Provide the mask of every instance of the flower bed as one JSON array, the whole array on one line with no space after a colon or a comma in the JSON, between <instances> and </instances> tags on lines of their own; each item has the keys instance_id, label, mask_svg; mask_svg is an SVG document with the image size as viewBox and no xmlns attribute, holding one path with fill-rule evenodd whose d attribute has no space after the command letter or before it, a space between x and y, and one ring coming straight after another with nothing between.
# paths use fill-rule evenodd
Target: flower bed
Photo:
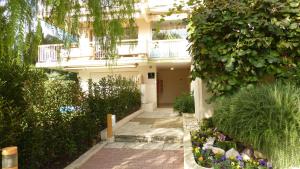
<instances>
[{"instance_id":1,"label":"flower bed","mask_svg":"<svg viewBox=\"0 0 300 169\"><path fill-rule=\"evenodd\" d=\"M215 128L213 126L210 119L204 121L202 125L200 130L191 132L194 157L196 161L200 166L209 168L220 169L237 169L241 168L248 169L272 169L272 165L262 154L257 151L255 151L250 147L238 142L222 133Z\"/></svg>"}]
</instances>

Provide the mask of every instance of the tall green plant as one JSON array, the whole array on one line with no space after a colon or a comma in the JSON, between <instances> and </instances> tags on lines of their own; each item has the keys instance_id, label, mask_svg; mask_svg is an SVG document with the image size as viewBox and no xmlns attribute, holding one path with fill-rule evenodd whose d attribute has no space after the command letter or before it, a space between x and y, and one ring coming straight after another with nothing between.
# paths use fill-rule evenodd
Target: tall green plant
<instances>
[{"instance_id":1,"label":"tall green plant","mask_svg":"<svg viewBox=\"0 0 300 169\"><path fill-rule=\"evenodd\" d=\"M176 98L173 105L174 110L179 111L179 113L195 113L194 98L194 96L188 93L187 94L183 94L177 97Z\"/></svg>"},{"instance_id":2,"label":"tall green plant","mask_svg":"<svg viewBox=\"0 0 300 169\"><path fill-rule=\"evenodd\" d=\"M290 83L275 83L277 84L259 86L248 90L242 90L236 94L229 98L225 98L217 103L213 117L213 121L217 128L234 138L240 141L252 146L265 154L272 162L276 169L280 169L300 166L300 158L299 154L300 148L300 88Z\"/></svg>"},{"instance_id":3,"label":"tall green plant","mask_svg":"<svg viewBox=\"0 0 300 169\"><path fill-rule=\"evenodd\" d=\"M34 64L37 62L38 56L38 47L41 43L43 39L43 35L42 28L39 20L35 31L34 32L30 32L27 34L26 35L25 43L27 44L24 53L25 51L23 58L24 63L29 64Z\"/></svg>"},{"instance_id":4,"label":"tall green plant","mask_svg":"<svg viewBox=\"0 0 300 169\"><path fill-rule=\"evenodd\" d=\"M37 20L37 16L44 19L45 21L62 29L66 32L63 37L67 43L68 41L69 34L76 35L78 34L80 27L80 21L83 17L87 19L86 24L93 26L94 35L99 42L101 49L105 51L104 53L107 58L112 58L114 55L116 43L124 36L124 27L134 28L134 13L136 12L134 6L135 0L89 0L85 1L77 0L2 0L0 6L0 21L0 57L8 57L22 59L25 55L26 50L28 50L29 44L26 43L26 36L28 32L35 32L34 22ZM82 14L82 9L86 9L88 12Z\"/></svg>"},{"instance_id":5,"label":"tall green plant","mask_svg":"<svg viewBox=\"0 0 300 169\"><path fill-rule=\"evenodd\" d=\"M248 87L256 84L267 77L272 77L276 79L293 79L293 76L298 75L290 72L299 69L300 42L300 27L299 23L300 9L300 5L298 0L290 0L286 1L274 0L218 0L219 1L206 0L201 3L197 0L189 0L193 10L189 18L189 38L190 46L189 50L193 58L193 64L194 68L192 74L194 78L199 77L205 80L209 90L215 96L230 94L235 92L242 87Z\"/></svg>"}]
</instances>

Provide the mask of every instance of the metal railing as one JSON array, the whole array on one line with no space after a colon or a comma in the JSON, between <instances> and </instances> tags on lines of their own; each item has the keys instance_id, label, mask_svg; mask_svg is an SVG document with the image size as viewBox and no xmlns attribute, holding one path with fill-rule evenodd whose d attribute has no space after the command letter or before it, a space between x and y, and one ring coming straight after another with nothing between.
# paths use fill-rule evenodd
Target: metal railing
<instances>
[{"instance_id":1,"label":"metal railing","mask_svg":"<svg viewBox=\"0 0 300 169\"><path fill-rule=\"evenodd\" d=\"M132 39L134 40L124 40L120 42L117 46L116 51L119 56L133 56L138 54L139 52L137 48L138 40L136 39ZM106 54L106 50L101 50L101 44L100 46L98 42L94 43L95 53L95 59L99 60L101 59L105 59Z\"/></svg>"},{"instance_id":2,"label":"metal railing","mask_svg":"<svg viewBox=\"0 0 300 169\"><path fill-rule=\"evenodd\" d=\"M58 62L61 57L61 53L63 45L64 44L51 44L49 45L39 45L38 50L38 62Z\"/></svg>"},{"instance_id":3,"label":"metal railing","mask_svg":"<svg viewBox=\"0 0 300 169\"><path fill-rule=\"evenodd\" d=\"M188 46L188 41L184 39L176 39L172 40L156 40L151 42L150 45L150 50L149 54L150 58L188 58L189 56L189 54L187 50Z\"/></svg>"},{"instance_id":4,"label":"metal railing","mask_svg":"<svg viewBox=\"0 0 300 169\"><path fill-rule=\"evenodd\" d=\"M158 9L162 10L166 8L167 9L174 8L175 6L174 7L175 3L177 5L184 5L189 1L187 0L147 0L147 4L149 9L151 10L152 9Z\"/></svg>"},{"instance_id":5,"label":"metal railing","mask_svg":"<svg viewBox=\"0 0 300 169\"><path fill-rule=\"evenodd\" d=\"M187 40L183 39L174 39L170 40L160 40L150 41L149 43L145 43L149 51L140 51L138 45L138 40L126 40L121 42L117 47L117 52L119 56L124 57L134 57L140 55L138 54L143 54L148 53L149 58L188 58L189 56L187 49L188 44ZM53 44L49 45L39 45L39 54L38 61L39 63L60 62L65 58L72 59L72 57L81 57L80 54L72 52L74 48L75 49L79 50L79 48L74 47L69 50L63 48L63 44ZM91 57L97 60L105 59L106 57L105 50L101 50L100 44L96 43L89 44L95 49L90 53ZM71 56L75 54L77 56Z\"/></svg>"}]
</instances>

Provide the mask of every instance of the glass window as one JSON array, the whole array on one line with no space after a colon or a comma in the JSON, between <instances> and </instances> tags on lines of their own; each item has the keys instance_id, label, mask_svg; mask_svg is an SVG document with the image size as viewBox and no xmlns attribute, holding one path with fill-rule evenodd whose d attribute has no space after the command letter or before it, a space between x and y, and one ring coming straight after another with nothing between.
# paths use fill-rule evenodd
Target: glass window
<instances>
[{"instance_id":1,"label":"glass window","mask_svg":"<svg viewBox=\"0 0 300 169\"><path fill-rule=\"evenodd\" d=\"M185 25L181 22L165 22L161 23L155 23L153 24L152 35L152 39L154 40L158 40L175 39L185 39L187 36L187 32L186 25Z\"/></svg>"}]
</instances>

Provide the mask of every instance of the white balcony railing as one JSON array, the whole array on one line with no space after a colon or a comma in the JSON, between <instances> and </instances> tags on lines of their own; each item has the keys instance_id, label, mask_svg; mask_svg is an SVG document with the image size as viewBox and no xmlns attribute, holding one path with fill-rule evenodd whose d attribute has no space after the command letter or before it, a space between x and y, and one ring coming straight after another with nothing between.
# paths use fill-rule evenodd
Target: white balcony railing
<instances>
[{"instance_id":1,"label":"white balcony railing","mask_svg":"<svg viewBox=\"0 0 300 169\"><path fill-rule=\"evenodd\" d=\"M76 59L93 58L98 60L100 59L104 59L104 54L102 50L101 52L100 45L97 43L91 43L87 46L79 47L72 47L68 49L63 48L63 44L62 44L40 45L39 47L38 62L42 63L45 62L59 62L64 60L65 59L69 60ZM123 56L136 56L140 54L144 54L142 52L138 50L137 44L137 40L125 40L120 43L117 47L117 51L118 55Z\"/></svg>"},{"instance_id":2,"label":"white balcony railing","mask_svg":"<svg viewBox=\"0 0 300 169\"><path fill-rule=\"evenodd\" d=\"M164 1L160 0L148 0L148 4L149 8L153 8L165 6L171 6L174 2L174 0L162 0Z\"/></svg>"},{"instance_id":3,"label":"white balcony railing","mask_svg":"<svg viewBox=\"0 0 300 169\"><path fill-rule=\"evenodd\" d=\"M189 56L187 49L188 47L188 41L183 39L176 39L174 40L160 40L152 41L152 43L150 43L150 50L149 55L150 53L150 58L188 58Z\"/></svg>"},{"instance_id":4,"label":"white balcony railing","mask_svg":"<svg viewBox=\"0 0 300 169\"><path fill-rule=\"evenodd\" d=\"M38 62L58 62L61 55L61 51L62 51L63 44L52 44L50 45L39 45L38 50Z\"/></svg>"},{"instance_id":5,"label":"white balcony railing","mask_svg":"<svg viewBox=\"0 0 300 169\"><path fill-rule=\"evenodd\" d=\"M178 5L184 5L189 1L187 0L148 0L148 7L150 11L155 12L168 12L169 9L174 8Z\"/></svg>"},{"instance_id":6,"label":"white balcony railing","mask_svg":"<svg viewBox=\"0 0 300 169\"><path fill-rule=\"evenodd\" d=\"M135 56L139 54L142 54L142 52L138 50L137 46L138 42L138 41L134 39L135 40L124 40L119 44L117 46L117 52L119 56ZM97 43L95 43L95 58L98 59L102 59L104 58L104 54L100 47L101 46Z\"/></svg>"},{"instance_id":7,"label":"white balcony railing","mask_svg":"<svg viewBox=\"0 0 300 169\"><path fill-rule=\"evenodd\" d=\"M189 53L188 55L187 48L188 44L187 40L181 39L175 39L173 40L159 40L151 41L147 44L146 42L145 44L148 48L149 51L142 51L142 47L144 43L138 44L136 40L128 40L123 42L117 46L117 51L119 56L124 57L130 57L143 56L148 54L149 57L153 59L157 59L180 58L189 58ZM86 47L72 47L69 49L65 49L62 44L40 45L39 47L39 51L38 63L55 62L60 62L74 60L80 61L87 60L99 60L104 59L103 51L101 51L100 46L96 43L92 43Z\"/></svg>"},{"instance_id":8,"label":"white balcony railing","mask_svg":"<svg viewBox=\"0 0 300 169\"><path fill-rule=\"evenodd\" d=\"M117 46L117 50L118 54L122 56L131 55L136 55L140 53L143 53L137 48L138 42L137 40L125 40L123 41L122 41L120 45Z\"/></svg>"}]
</instances>

